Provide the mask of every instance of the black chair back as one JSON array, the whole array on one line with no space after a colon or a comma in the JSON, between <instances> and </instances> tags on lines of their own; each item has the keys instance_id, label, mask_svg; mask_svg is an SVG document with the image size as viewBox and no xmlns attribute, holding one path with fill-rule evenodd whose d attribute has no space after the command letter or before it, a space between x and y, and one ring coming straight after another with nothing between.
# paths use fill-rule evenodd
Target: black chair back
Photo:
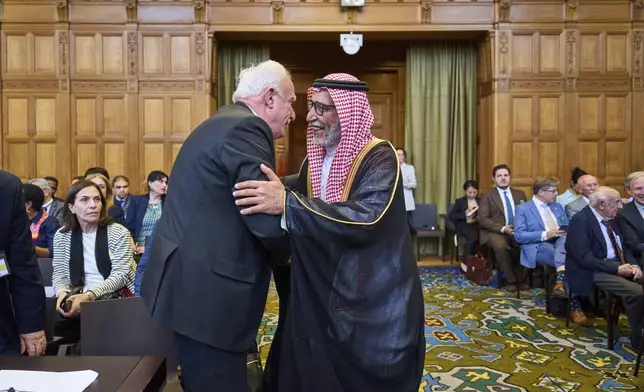
<instances>
[{"instance_id":1,"label":"black chair back","mask_svg":"<svg viewBox=\"0 0 644 392\"><path fill-rule=\"evenodd\" d=\"M57 298L55 297L47 297L46 300L46 310L45 335L48 341L51 341L54 337L55 324L60 318L60 313L57 312L56 306Z\"/></svg>"},{"instance_id":2,"label":"black chair back","mask_svg":"<svg viewBox=\"0 0 644 392\"><path fill-rule=\"evenodd\" d=\"M53 267L52 258L38 258L38 263L41 273L43 281L43 286L47 287L52 286Z\"/></svg>"},{"instance_id":3,"label":"black chair back","mask_svg":"<svg viewBox=\"0 0 644 392\"><path fill-rule=\"evenodd\" d=\"M454 207L454 203L450 203L448 207L447 212L445 216L445 226L446 230L448 230L454 233L455 233L455 226L453 222L449 219L449 215L453 209Z\"/></svg>"},{"instance_id":4,"label":"black chair back","mask_svg":"<svg viewBox=\"0 0 644 392\"><path fill-rule=\"evenodd\" d=\"M414 228L435 229L439 229L439 226L437 216L437 210L436 205L432 204L416 204L415 209L411 215L411 226Z\"/></svg>"},{"instance_id":5,"label":"black chair back","mask_svg":"<svg viewBox=\"0 0 644 392\"><path fill-rule=\"evenodd\" d=\"M82 304L81 311L81 350L83 356L166 356L167 372L168 376L174 375L177 370L177 363L173 331L162 326L153 321L142 297L107 300L101 300Z\"/></svg>"}]
</instances>

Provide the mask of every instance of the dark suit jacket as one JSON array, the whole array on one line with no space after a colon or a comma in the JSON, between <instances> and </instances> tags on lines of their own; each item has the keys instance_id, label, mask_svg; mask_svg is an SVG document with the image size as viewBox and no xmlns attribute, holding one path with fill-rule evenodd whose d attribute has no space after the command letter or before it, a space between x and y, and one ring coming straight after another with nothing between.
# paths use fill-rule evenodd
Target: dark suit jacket
<instances>
[{"instance_id":1,"label":"dark suit jacket","mask_svg":"<svg viewBox=\"0 0 644 392\"><path fill-rule=\"evenodd\" d=\"M61 225L63 224L63 215L65 207L64 201L54 198L53 202L49 210L49 215L54 217L58 220Z\"/></svg>"},{"instance_id":2,"label":"dark suit jacket","mask_svg":"<svg viewBox=\"0 0 644 392\"><path fill-rule=\"evenodd\" d=\"M143 279L141 293L152 312L153 318L177 332L208 345L231 351L242 352L252 347L263 314L270 279L270 250L281 251L288 248L288 233L280 228L280 216L261 215L243 216L235 205L232 193L237 182L248 180L268 180L259 167L262 163L274 169L274 147L271 129L265 121L255 115L242 103L221 107L217 113L194 130L186 140L178 154L169 181L169 191L151 246L148 266Z\"/></svg>"},{"instance_id":3,"label":"dark suit jacket","mask_svg":"<svg viewBox=\"0 0 644 392\"><path fill-rule=\"evenodd\" d=\"M467 225L466 211L468 207L468 202L466 196L456 199L453 207L448 216L448 218L455 226L457 233L461 232L462 228ZM480 207L480 198L476 197L477 205L478 203ZM475 228L479 226L473 224L471 225Z\"/></svg>"},{"instance_id":4,"label":"dark suit jacket","mask_svg":"<svg viewBox=\"0 0 644 392\"><path fill-rule=\"evenodd\" d=\"M619 261L606 259L608 250L606 242L598 222L590 206L586 206L572 217L568 228L566 242L566 277L572 293L584 296L589 295L593 287L593 276L596 271L616 275L619 265ZM624 256L627 263L635 264L631 253L627 249L623 249ZM612 221L611 226L616 233L620 234L616 222ZM624 238L620 236L622 243Z\"/></svg>"},{"instance_id":5,"label":"dark suit jacket","mask_svg":"<svg viewBox=\"0 0 644 392\"><path fill-rule=\"evenodd\" d=\"M489 239L492 233L501 234L501 230L505 225L506 220L504 206L498 191L496 188L492 188L484 194L479 203L479 207L478 214L479 218L478 222L480 229L480 243L485 244ZM516 207L523 201L527 201L525 193L521 190L513 188L510 189L515 206L515 212L514 216L516 217Z\"/></svg>"},{"instance_id":6,"label":"dark suit jacket","mask_svg":"<svg viewBox=\"0 0 644 392\"><path fill-rule=\"evenodd\" d=\"M119 204L115 202L112 206L109 207L108 212L108 216L114 220L114 222L118 223L122 225L126 226L125 215L123 210Z\"/></svg>"},{"instance_id":7,"label":"dark suit jacket","mask_svg":"<svg viewBox=\"0 0 644 392\"><path fill-rule=\"evenodd\" d=\"M22 194L20 179L6 172L0 170L0 249L5 252L11 275L0 279L0 353L10 349L8 345L19 350L18 334L32 333L43 329L45 321L45 295L40 270L35 256L28 219Z\"/></svg>"},{"instance_id":8,"label":"dark suit jacket","mask_svg":"<svg viewBox=\"0 0 644 392\"><path fill-rule=\"evenodd\" d=\"M644 258L644 221L634 201L625 205L619 213L616 219L623 237L624 247L628 249L635 257Z\"/></svg>"},{"instance_id":9,"label":"dark suit jacket","mask_svg":"<svg viewBox=\"0 0 644 392\"><path fill-rule=\"evenodd\" d=\"M136 243L149 202L149 194L140 195L132 196L128 208L125 221L125 226L129 229L134 240ZM162 199L161 202L162 208L166 199Z\"/></svg>"}]
</instances>

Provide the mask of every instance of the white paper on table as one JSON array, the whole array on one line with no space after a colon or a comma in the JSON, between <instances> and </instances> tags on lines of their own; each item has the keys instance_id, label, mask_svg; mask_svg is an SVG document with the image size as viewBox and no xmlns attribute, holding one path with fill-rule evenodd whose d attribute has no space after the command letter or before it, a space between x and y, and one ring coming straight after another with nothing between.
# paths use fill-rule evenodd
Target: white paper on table
<instances>
[{"instance_id":1,"label":"white paper on table","mask_svg":"<svg viewBox=\"0 0 644 392\"><path fill-rule=\"evenodd\" d=\"M37 392L83 392L97 377L99 374L91 370L63 372L28 371L18 370L0 370L0 391L8 390L10 388L14 388L16 392L20 391Z\"/></svg>"}]
</instances>

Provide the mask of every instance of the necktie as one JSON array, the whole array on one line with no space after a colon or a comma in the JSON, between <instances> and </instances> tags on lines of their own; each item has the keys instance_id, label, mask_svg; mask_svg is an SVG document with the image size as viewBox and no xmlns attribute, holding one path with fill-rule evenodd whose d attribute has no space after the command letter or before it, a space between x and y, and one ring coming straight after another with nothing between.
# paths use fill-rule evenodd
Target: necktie
<instances>
[{"instance_id":1,"label":"necktie","mask_svg":"<svg viewBox=\"0 0 644 392\"><path fill-rule=\"evenodd\" d=\"M513 220L514 216L513 214L512 205L509 198L508 197L508 190L504 191L504 195L506 207L506 214L508 221L508 225L513 225Z\"/></svg>"},{"instance_id":2,"label":"necktie","mask_svg":"<svg viewBox=\"0 0 644 392\"><path fill-rule=\"evenodd\" d=\"M618 256L620 261L620 264L625 264L625 261L623 253L621 248L617 242L614 231L613 230L609 222L604 220L602 223L607 229L607 232L612 246L615 252Z\"/></svg>"},{"instance_id":3,"label":"necktie","mask_svg":"<svg viewBox=\"0 0 644 392\"><path fill-rule=\"evenodd\" d=\"M547 204L543 204L542 206L544 210L544 214L547 226L546 229L549 231L557 230L558 226L556 222L553 217L552 213L551 213L548 205Z\"/></svg>"}]
</instances>

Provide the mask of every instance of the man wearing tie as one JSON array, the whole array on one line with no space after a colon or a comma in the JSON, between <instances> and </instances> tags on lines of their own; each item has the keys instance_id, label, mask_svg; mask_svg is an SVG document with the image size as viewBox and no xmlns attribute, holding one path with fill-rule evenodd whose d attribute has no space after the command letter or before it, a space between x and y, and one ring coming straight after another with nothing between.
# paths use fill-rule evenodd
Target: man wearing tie
<instances>
[{"instance_id":1,"label":"man wearing tie","mask_svg":"<svg viewBox=\"0 0 644 392\"><path fill-rule=\"evenodd\" d=\"M126 176L122 175L117 175L113 180L112 185L114 193L115 205L118 204L123 212L123 220L127 219L127 210L131 201L132 197L129 191L130 181Z\"/></svg>"},{"instance_id":2,"label":"man wearing tie","mask_svg":"<svg viewBox=\"0 0 644 392\"><path fill-rule=\"evenodd\" d=\"M640 265L636 264L630 251L622 247L622 240L613 219L622 207L621 195L614 188L600 187L589 197L589 205L576 214L570 221L566 246L566 268L569 288L571 292L583 296L589 296L594 285L621 298L631 327L631 345L638 347L644 325L644 291L642 285L642 270Z\"/></svg>"},{"instance_id":3,"label":"man wearing tie","mask_svg":"<svg viewBox=\"0 0 644 392\"><path fill-rule=\"evenodd\" d=\"M533 187L533 198L526 203L520 205L516 208L515 229L515 237L517 242L521 244L521 255L520 262L523 267L530 270L535 268L537 262L547 265L556 269L557 273L553 294L560 297L566 297L565 284L565 258L566 228L569 222L562 206L556 202L557 190L560 181L553 178L542 178L536 180ZM578 300L575 296L571 301L570 311L572 320L576 323L585 326L590 325L589 321L579 306Z\"/></svg>"},{"instance_id":4,"label":"man wearing tie","mask_svg":"<svg viewBox=\"0 0 644 392\"><path fill-rule=\"evenodd\" d=\"M624 246L632 252L634 257L638 259L640 263L644 263L644 171L639 171L630 174L627 178L625 183L625 187L627 191L631 196L633 200L624 206L616 218L622 233L624 242Z\"/></svg>"},{"instance_id":5,"label":"man wearing tie","mask_svg":"<svg viewBox=\"0 0 644 392\"><path fill-rule=\"evenodd\" d=\"M515 207L526 199L526 195L522 190L510 188L511 176L510 168L503 163L493 168L493 177L496 187L485 194L481 199L479 209L480 244L490 246L494 252L497 263L503 273L508 284L505 289L510 292L516 292L517 284L524 286L523 282L519 282L514 269L518 256L518 245L514 238L514 227Z\"/></svg>"}]
</instances>

